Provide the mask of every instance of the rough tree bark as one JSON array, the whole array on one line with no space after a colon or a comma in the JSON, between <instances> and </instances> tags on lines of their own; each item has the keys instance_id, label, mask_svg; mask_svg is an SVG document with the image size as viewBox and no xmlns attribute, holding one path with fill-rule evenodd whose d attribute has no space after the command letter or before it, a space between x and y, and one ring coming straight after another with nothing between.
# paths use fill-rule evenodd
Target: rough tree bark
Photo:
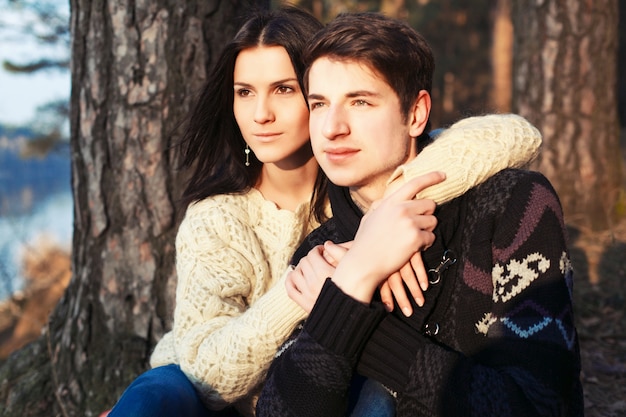
<instances>
[{"instance_id":1,"label":"rough tree bark","mask_svg":"<svg viewBox=\"0 0 626 417\"><path fill-rule=\"evenodd\" d=\"M618 0L514 0L513 14L515 39L514 70L514 111L526 117L540 129L544 137L543 150L534 167L542 172L550 179L560 196L568 223L596 230L602 230L611 227L619 205L624 203L624 192L622 181L616 91L618 30Z\"/></svg>"},{"instance_id":2,"label":"rough tree bark","mask_svg":"<svg viewBox=\"0 0 626 417\"><path fill-rule=\"evenodd\" d=\"M49 326L39 340L14 354L0 369L0 414L4 416L95 416L112 405L129 382L147 367L147 360L154 345L171 323L175 282L173 243L180 213L176 203L182 182L175 169L171 145L175 141L177 125L188 111L193 94L205 80L206 68L213 63L222 45L233 36L238 23L236 17L251 7L269 7L269 0L192 1L158 0L71 0L72 61L71 126L72 167L72 187L75 201L72 264L73 278L63 298L51 316Z\"/></svg>"}]
</instances>

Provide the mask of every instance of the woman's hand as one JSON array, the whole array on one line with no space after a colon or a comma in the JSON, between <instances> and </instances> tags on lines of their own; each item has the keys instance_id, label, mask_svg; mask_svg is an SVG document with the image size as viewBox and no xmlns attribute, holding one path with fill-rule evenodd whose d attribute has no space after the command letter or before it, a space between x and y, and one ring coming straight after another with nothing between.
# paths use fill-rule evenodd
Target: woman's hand
<instances>
[{"instance_id":1,"label":"woman's hand","mask_svg":"<svg viewBox=\"0 0 626 417\"><path fill-rule=\"evenodd\" d=\"M327 261L323 256L324 247L320 245L313 248L306 256L302 258L298 264L288 275L286 279L286 287L289 297L308 313L311 311L317 299L325 280L333 275L335 270L335 266Z\"/></svg>"},{"instance_id":2,"label":"woman's hand","mask_svg":"<svg viewBox=\"0 0 626 417\"><path fill-rule=\"evenodd\" d=\"M416 252L410 259L399 271L392 274L379 288L381 299L383 303L389 312L393 311L395 298L404 315L408 317L412 315L413 309L407 295L403 282L408 288L411 295L419 307L423 306L425 300L423 293L428 287L428 276L421 256L421 252Z\"/></svg>"}]
</instances>

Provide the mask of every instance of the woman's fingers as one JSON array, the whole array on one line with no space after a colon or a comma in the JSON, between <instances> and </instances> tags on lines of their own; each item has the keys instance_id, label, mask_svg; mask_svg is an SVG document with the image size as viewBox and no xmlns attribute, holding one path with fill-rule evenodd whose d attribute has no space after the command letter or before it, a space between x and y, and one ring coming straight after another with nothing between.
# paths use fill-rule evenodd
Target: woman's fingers
<instances>
[{"instance_id":1,"label":"woman's fingers","mask_svg":"<svg viewBox=\"0 0 626 417\"><path fill-rule=\"evenodd\" d=\"M423 306L425 300L416 274L410 261L401 268L400 273L402 280L408 289L412 297L415 301L418 306ZM412 308L410 304L408 304L409 309L407 309L412 315ZM403 307L403 313L405 310ZM403 291L404 293L404 286Z\"/></svg>"},{"instance_id":2,"label":"woman's fingers","mask_svg":"<svg viewBox=\"0 0 626 417\"><path fill-rule=\"evenodd\" d=\"M334 267L336 267L348 250L350 243L346 244L336 244L331 241L328 241L324 243L322 254L324 258L328 263Z\"/></svg>"},{"instance_id":3,"label":"woman's fingers","mask_svg":"<svg viewBox=\"0 0 626 417\"><path fill-rule=\"evenodd\" d=\"M389 312L393 311L394 305L393 294L389 284L389 280L385 280L381 285L379 289L381 300L385 307L385 309Z\"/></svg>"},{"instance_id":4,"label":"woman's fingers","mask_svg":"<svg viewBox=\"0 0 626 417\"><path fill-rule=\"evenodd\" d=\"M323 246L319 245L310 250L308 254L300 260L298 266L286 277L286 287L289 297L302 307L307 313L311 311L323 286L325 280L333 274L335 267L325 260L323 254L324 250Z\"/></svg>"},{"instance_id":5,"label":"woman's fingers","mask_svg":"<svg viewBox=\"0 0 626 417\"><path fill-rule=\"evenodd\" d=\"M404 277L402 276L401 272L396 272L389 277L387 281L388 282L394 297L403 314L408 317L413 314L413 310L404 287L403 284Z\"/></svg>"},{"instance_id":6,"label":"woman's fingers","mask_svg":"<svg viewBox=\"0 0 626 417\"><path fill-rule=\"evenodd\" d=\"M429 285L429 280L427 271L426 271L421 252L418 251L411 257L410 262L412 269L414 272L422 292L427 290Z\"/></svg>"},{"instance_id":7,"label":"woman's fingers","mask_svg":"<svg viewBox=\"0 0 626 417\"><path fill-rule=\"evenodd\" d=\"M442 182L446 179L445 173L439 171L435 171L424 175L419 176L408 181L386 198L395 201L413 200L417 194L428 187Z\"/></svg>"}]
</instances>

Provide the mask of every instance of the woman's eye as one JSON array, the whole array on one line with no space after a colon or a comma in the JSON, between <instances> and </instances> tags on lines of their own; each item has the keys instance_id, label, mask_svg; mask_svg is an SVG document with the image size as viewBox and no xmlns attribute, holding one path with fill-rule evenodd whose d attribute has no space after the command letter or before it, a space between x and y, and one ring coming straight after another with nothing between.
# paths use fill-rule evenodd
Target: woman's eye
<instances>
[{"instance_id":1,"label":"woman's eye","mask_svg":"<svg viewBox=\"0 0 626 417\"><path fill-rule=\"evenodd\" d=\"M292 87L288 86L279 86L277 90L278 93L281 94L287 94L295 91Z\"/></svg>"},{"instance_id":2,"label":"woman's eye","mask_svg":"<svg viewBox=\"0 0 626 417\"><path fill-rule=\"evenodd\" d=\"M237 91L236 89L236 94L241 97L246 97L250 95L251 95L251 91L247 89L238 89Z\"/></svg>"}]
</instances>

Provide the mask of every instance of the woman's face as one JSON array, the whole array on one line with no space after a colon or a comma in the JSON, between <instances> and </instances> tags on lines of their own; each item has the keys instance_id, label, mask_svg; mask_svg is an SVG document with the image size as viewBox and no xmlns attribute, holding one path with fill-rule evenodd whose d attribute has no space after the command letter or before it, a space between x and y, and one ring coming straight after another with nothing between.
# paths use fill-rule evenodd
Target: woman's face
<instances>
[{"instance_id":1,"label":"woman's face","mask_svg":"<svg viewBox=\"0 0 626 417\"><path fill-rule=\"evenodd\" d=\"M233 109L236 121L246 142L260 161L264 163L272 163L287 169L300 166L312 158L309 140L308 120L309 112L289 56L282 46L261 46L242 50L236 60L234 70L234 102Z\"/></svg>"}]
</instances>

